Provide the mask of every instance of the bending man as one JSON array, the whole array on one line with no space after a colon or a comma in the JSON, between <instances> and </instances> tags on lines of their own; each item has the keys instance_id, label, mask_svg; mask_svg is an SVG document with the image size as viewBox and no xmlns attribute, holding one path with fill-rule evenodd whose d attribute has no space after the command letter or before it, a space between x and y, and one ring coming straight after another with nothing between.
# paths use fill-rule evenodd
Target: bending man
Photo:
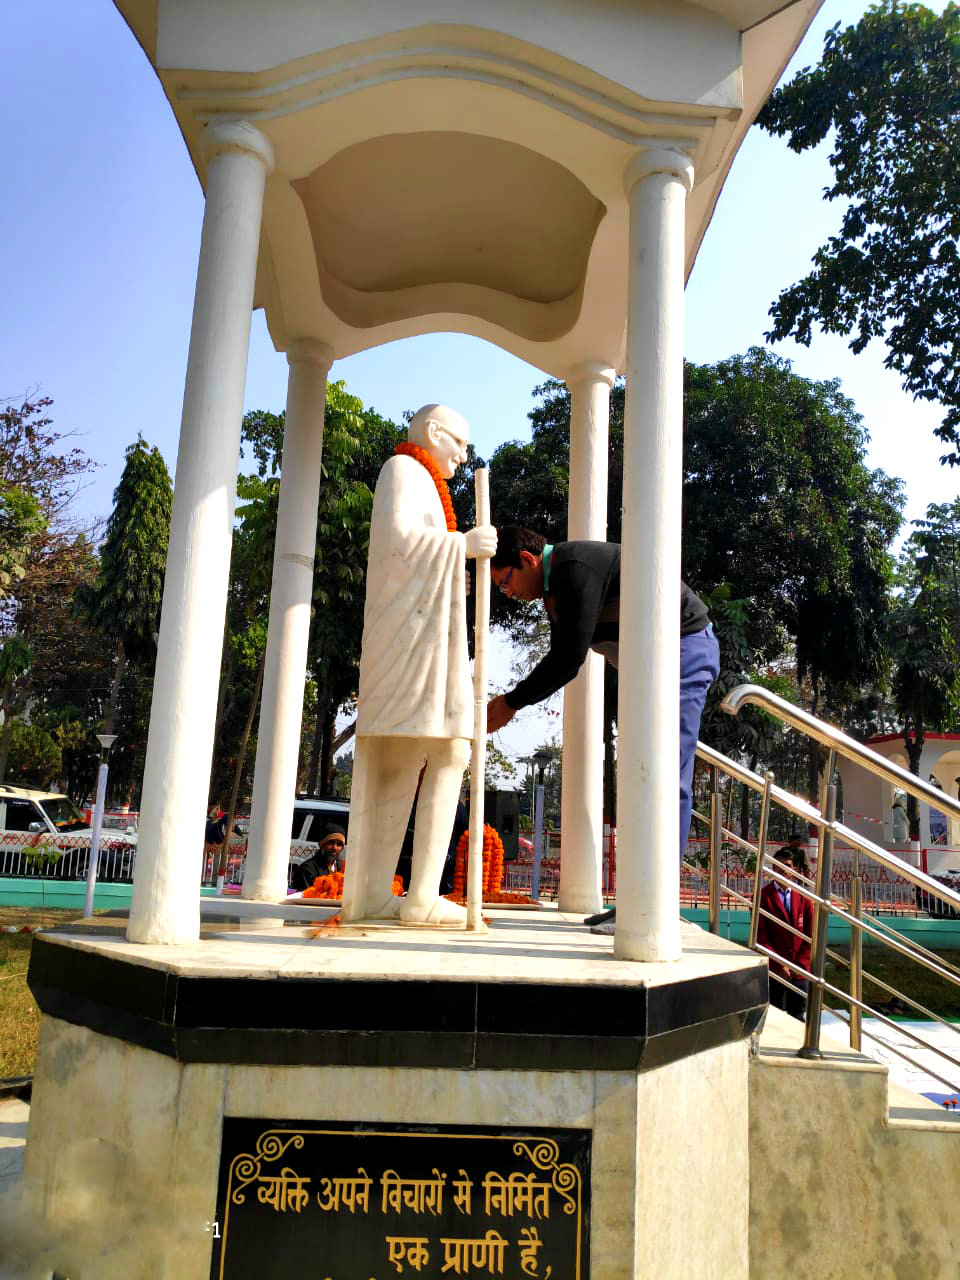
<instances>
[{"instance_id":1,"label":"bending man","mask_svg":"<svg viewBox=\"0 0 960 1280\"><path fill-rule=\"evenodd\" d=\"M494 732L510 721L519 709L544 700L575 677L591 648L617 668L619 650L620 544L588 541L572 541L549 546L542 535L518 525L499 529L497 550L490 563L492 582L512 598L528 601L543 599L550 621L550 650L512 691L494 698L488 705L487 732ZM680 650L680 858L685 848L691 819L693 769L701 716L708 689L719 672L719 650L705 605L685 583L681 583Z\"/></svg>"}]
</instances>

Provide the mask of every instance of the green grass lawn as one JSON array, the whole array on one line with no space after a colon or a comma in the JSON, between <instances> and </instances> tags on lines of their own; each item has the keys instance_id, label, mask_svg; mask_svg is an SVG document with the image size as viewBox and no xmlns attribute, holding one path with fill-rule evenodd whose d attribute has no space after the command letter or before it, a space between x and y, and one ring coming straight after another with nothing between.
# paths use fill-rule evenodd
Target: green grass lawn
<instances>
[{"instance_id":1,"label":"green grass lawn","mask_svg":"<svg viewBox=\"0 0 960 1280\"><path fill-rule=\"evenodd\" d=\"M960 1019L960 988L941 979L918 963L900 956L889 948L881 946L865 946L863 952L863 972L877 977L942 1017ZM889 1016L920 1017L924 1016L909 1007L891 1006L892 995L887 991L864 978L863 1001ZM842 990L849 990L849 969L828 959L826 980ZM960 968L960 951L941 951L940 956ZM827 992L824 1003L831 1008L849 1008ZM849 960L849 947L832 947L833 951Z\"/></svg>"},{"instance_id":2,"label":"green grass lawn","mask_svg":"<svg viewBox=\"0 0 960 1280\"><path fill-rule=\"evenodd\" d=\"M37 1006L27 985L26 978L33 935L0 933L0 1079L32 1074L35 1060L40 1017ZM78 918L81 913L74 911L58 911L47 909L43 913L22 908L0 907L0 925L33 926L50 926Z\"/></svg>"},{"instance_id":3,"label":"green grass lawn","mask_svg":"<svg viewBox=\"0 0 960 1280\"><path fill-rule=\"evenodd\" d=\"M32 936L17 934L0 934L0 1079L32 1073L39 1026L39 1011L26 983L26 974L32 940Z\"/></svg>"}]
</instances>

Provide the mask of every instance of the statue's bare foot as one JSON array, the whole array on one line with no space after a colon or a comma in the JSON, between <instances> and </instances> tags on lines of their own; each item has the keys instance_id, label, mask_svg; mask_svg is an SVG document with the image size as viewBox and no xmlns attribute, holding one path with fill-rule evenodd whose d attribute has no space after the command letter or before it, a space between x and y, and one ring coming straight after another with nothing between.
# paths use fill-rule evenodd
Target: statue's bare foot
<instances>
[{"instance_id":1,"label":"statue's bare foot","mask_svg":"<svg viewBox=\"0 0 960 1280\"><path fill-rule=\"evenodd\" d=\"M405 923L438 925L448 927L457 927L466 925L466 909L441 896L425 903L409 896L401 900L399 918Z\"/></svg>"},{"instance_id":2,"label":"statue's bare foot","mask_svg":"<svg viewBox=\"0 0 960 1280\"><path fill-rule=\"evenodd\" d=\"M404 899L398 896L392 895L376 909L370 910L365 913L365 917L371 919L394 919L398 917L401 905Z\"/></svg>"}]
</instances>

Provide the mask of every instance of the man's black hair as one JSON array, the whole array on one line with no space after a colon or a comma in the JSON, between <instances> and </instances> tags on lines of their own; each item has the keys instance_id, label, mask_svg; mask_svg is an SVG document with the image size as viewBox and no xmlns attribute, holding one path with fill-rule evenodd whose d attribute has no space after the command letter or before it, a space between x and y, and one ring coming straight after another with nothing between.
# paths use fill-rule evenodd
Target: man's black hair
<instances>
[{"instance_id":1,"label":"man's black hair","mask_svg":"<svg viewBox=\"0 0 960 1280\"><path fill-rule=\"evenodd\" d=\"M519 568L524 565L519 552L524 550L535 556L541 555L546 544L546 540L543 535L519 525L508 525L498 528L498 541L496 554L490 560L491 567L501 569L510 567Z\"/></svg>"}]
</instances>

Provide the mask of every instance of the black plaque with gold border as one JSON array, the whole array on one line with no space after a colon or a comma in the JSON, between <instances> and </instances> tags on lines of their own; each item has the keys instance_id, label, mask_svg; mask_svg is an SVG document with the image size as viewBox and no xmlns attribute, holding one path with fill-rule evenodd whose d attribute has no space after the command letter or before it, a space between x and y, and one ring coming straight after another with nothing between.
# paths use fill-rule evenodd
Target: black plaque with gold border
<instances>
[{"instance_id":1,"label":"black plaque with gold border","mask_svg":"<svg viewBox=\"0 0 960 1280\"><path fill-rule=\"evenodd\" d=\"M578 1129L511 1128L491 1126L442 1126L304 1121L224 1118L216 1219L213 1224L212 1280L247 1280L306 1275L322 1280L457 1280L500 1276L515 1280L588 1280L591 1131Z\"/></svg>"}]
</instances>

